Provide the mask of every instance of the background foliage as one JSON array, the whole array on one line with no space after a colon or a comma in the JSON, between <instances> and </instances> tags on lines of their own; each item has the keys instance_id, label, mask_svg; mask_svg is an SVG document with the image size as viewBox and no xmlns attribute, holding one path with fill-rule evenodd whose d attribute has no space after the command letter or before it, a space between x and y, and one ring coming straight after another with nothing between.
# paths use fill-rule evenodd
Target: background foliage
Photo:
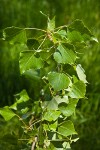
<instances>
[{"instance_id":1,"label":"background foliage","mask_svg":"<svg viewBox=\"0 0 100 150\"><path fill-rule=\"evenodd\" d=\"M100 4L99 0L95 1L96 0L83 0L85 1L79 0L61 0L63 1L57 0L54 1L50 0L42 0L44 1L38 0L12 0L14 1L6 0L0 0L0 28L1 30L6 27L10 26L29 27L36 27L43 28L46 23L46 18L38 12L42 11L47 14L50 14L50 16L56 16L57 26L69 23L73 20L77 18L83 20L85 24L86 24L100 41L100 14L99 7L100 9ZM89 150L93 149L95 150L99 150L100 140L100 123L99 119L100 113L99 106L100 108L100 78L99 80L100 72L100 66L99 68L100 60L100 45L93 45L95 46L90 46L90 48L84 51L84 52L81 56L81 62L84 69L85 67L88 82L90 83L87 88L87 95L88 99L83 101L78 104L78 109L77 113L75 117L75 121L78 133L79 133L80 139L77 143L73 144L72 149L82 150L86 149ZM13 95L20 92L25 86L28 91L29 95L33 92L34 93L33 88L31 84L27 78L22 79L19 74L18 63L19 56L17 55L22 48L26 49L23 44L21 49L17 43L16 47L13 50L13 46L6 44L0 40L0 107L12 104L15 100ZM5 135L10 135L11 137L13 132L19 136L20 136L19 132L16 127L16 123L7 122L7 125L1 117L0 123L0 127L4 132L0 132L0 138L5 131ZM11 143L12 140L8 141L5 137L2 141L2 137L0 143L1 150L6 147L8 142L9 149L15 149L16 143ZM0 37L2 37L2 32L0 32ZM9 130L9 126L10 127L14 127ZM32 96L35 94L30 95Z\"/></svg>"}]
</instances>

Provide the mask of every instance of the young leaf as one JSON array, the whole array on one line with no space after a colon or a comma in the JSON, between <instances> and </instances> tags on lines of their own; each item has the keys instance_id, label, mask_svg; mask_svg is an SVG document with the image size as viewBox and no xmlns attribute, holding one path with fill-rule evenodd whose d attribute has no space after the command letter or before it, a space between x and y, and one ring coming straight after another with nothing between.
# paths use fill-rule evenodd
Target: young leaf
<instances>
[{"instance_id":1,"label":"young leaf","mask_svg":"<svg viewBox=\"0 0 100 150\"><path fill-rule=\"evenodd\" d=\"M70 83L70 79L69 78L66 74L63 73L51 72L48 74L48 79L51 85L54 89L56 91L57 91L67 88Z\"/></svg>"},{"instance_id":2,"label":"young leaf","mask_svg":"<svg viewBox=\"0 0 100 150\"><path fill-rule=\"evenodd\" d=\"M6 27L8 28L4 29L4 31L3 35L5 39L6 40L10 41L11 45L12 44L16 43L25 44L27 40L26 34L26 31L23 29L16 27Z\"/></svg>"},{"instance_id":3,"label":"young leaf","mask_svg":"<svg viewBox=\"0 0 100 150\"><path fill-rule=\"evenodd\" d=\"M20 69L21 73L23 73L28 70L31 69L38 69L42 68L44 64L42 59L40 57L38 58L34 56L34 52L32 51L24 51L20 53L20 62L19 60L20 65Z\"/></svg>"},{"instance_id":4,"label":"young leaf","mask_svg":"<svg viewBox=\"0 0 100 150\"><path fill-rule=\"evenodd\" d=\"M30 99L26 91L27 90L22 90L19 94L15 95L16 97L19 96L20 97L17 101L17 103L20 103L28 101Z\"/></svg>"},{"instance_id":5,"label":"young leaf","mask_svg":"<svg viewBox=\"0 0 100 150\"><path fill-rule=\"evenodd\" d=\"M82 64L78 64L76 68L76 71L79 78L81 80L85 83L87 83L86 76L84 72L85 72L81 65Z\"/></svg>"},{"instance_id":6,"label":"young leaf","mask_svg":"<svg viewBox=\"0 0 100 150\"><path fill-rule=\"evenodd\" d=\"M66 121L61 124L60 125L58 128L58 132L62 135L66 137L73 134L77 134L77 132L75 131L73 123L69 120L67 121Z\"/></svg>"},{"instance_id":7,"label":"young leaf","mask_svg":"<svg viewBox=\"0 0 100 150\"><path fill-rule=\"evenodd\" d=\"M49 130L56 131L57 125L57 121L53 122L52 124L52 122L48 124L43 124L43 126L44 130L48 130L51 131Z\"/></svg>"},{"instance_id":8,"label":"young leaf","mask_svg":"<svg viewBox=\"0 0 100 150\"><path fill-rule=\"evenodd\" d=\"M54 31L55 27L55 17L51 20L48 18L47 30L50 31Z\"/></svg>"},{"instance_id":9,"label":"young leaf","mask_svg":"<svg viewBox=\"0 0 100 150\"><path fill-rule=\"evenodd\" d=\"M67 36L67 32L64 30L59 30L61 31L57 31L57 34L61 36L62 38L66 38Z\"/></svg>"},{"instance_id":10,"label":"young leaf","mask_svg":"<svg viewBox=\"0 0 100 150\"><path fill-rule=\"evenodd\" d=\"M14 112L9 109L9 107L5 107L0 109L0 113L6 121L8 121L16 115Z\"/></svg>"},{"instance_id":11,"label":"young leaf","mask_svg":"<svg viewBox=\"0 0 100 150\"><path fill-rule=\"evenodd\" d=\"M60 44L57 49L58 51L54 53L54 58L56 61L56 62L64 64L74 64L76 59L76 57L75 53L71 50L67 49L67 48Z\"/></svg>"},{"instance_id":12,"label":"young leaf","mask_svg":"<svg viewBox=\"0 0 100 150\"><path fill-rule=\"evenodd\" d=\"M71 98L84 98L85 96L86 90L86 86L84 82L83 81L79 81L75 83L74 83L71 88L71 92L70 90L69 95Z\"/></svg>"}]
</instances>

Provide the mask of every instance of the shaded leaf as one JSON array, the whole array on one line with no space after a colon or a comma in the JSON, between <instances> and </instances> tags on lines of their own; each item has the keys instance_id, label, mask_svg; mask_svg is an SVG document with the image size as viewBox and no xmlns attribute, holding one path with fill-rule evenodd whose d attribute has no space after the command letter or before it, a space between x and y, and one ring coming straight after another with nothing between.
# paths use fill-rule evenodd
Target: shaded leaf
<instances>
[{"instance_id":1,"label":"shaded leaf","mask_svg":"<svg viewBox=\"0 0 100 150\"><path fill-rule=\"evenodd\" d=\"M24 51L20 53L20 62L19 60L20 65L20 69L21 73L25 73L24 72L30 69L38 69L42 68L44 63L43 62L43 61L40 57L38 58L34 56L34 52L32 51Z\"/></svg>"},{"instance_id":2,"label":"shaded leaf","mask_svg":"<svg viewBox=\"0 0 100 150\"><path fill-rule=\"evenodd\" d=\"M72 135L73 134L77 134L77 133L74 128L74 126L72 122L73 121L67 120L69 121L66 121L59 125L61 126L58 126L58 131L61 135L66 136Z\"/></svg>"},{"instance_id":3,"label":"shaded leaf","mask_svg":"<svg viewBox=\"0 0 100 150\"><path fill-rule=\"evenodd\" d=\"M92 36L92 35L91 31L87 28L81 20L77 19L71 23L68 27L69 30L71 31L75 30L81 33L82 34L86 34L90 36Z\"/></svg>"},{"instance_id":4,"label":"shaded leaf","mask_svg":"<svg viewBox=\"0 0 100 150\"><path fill-rule=\"evenodd\" d=\"M57 91L67 88L70 82L70 81L69 77L65 74L64 73L50 72L48 75L48 79L51 85L54 89L55 90Z\"/></svg>"},{"instance_id":5,"label":"shaded leaf","mask_svg":"<svg viewBox=\"0 0 100 150\"><path fill-rule=\"evenodd\" d=\"M24 29L16 27L8 27L4 29L4 31L3 35L5 39L6 40L10 41L11 44L18 43L22 43L20 44L26 43L27 39L26 35L26 31Z\"/></svg>"}]
</instances>

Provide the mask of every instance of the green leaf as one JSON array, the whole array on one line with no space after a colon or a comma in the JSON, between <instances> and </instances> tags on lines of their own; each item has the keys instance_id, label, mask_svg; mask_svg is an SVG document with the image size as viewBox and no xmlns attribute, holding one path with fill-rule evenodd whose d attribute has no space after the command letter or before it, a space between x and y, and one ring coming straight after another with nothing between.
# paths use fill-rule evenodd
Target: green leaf
<instances>
[{"instance_id":1,"label":"green leaf","mask_svg":"<svg viewBox=\"0 0 100 150\"><path fill-rule=\"evenodd\" d=\"M76 71L79 78L81 80L85 83L87 83L85 72L81 65L82 64L78 64L76 68Z\"/></svg>"},{"instance_id":2,"label":"green leaf","mask_svg":"<svg viewBox=\"0 0 100 150\"><path fill-rule=\"evenodd\" d=\"M54 89L56 91L57 91L67 88L70 83L70 79L69 78L66 74L63 73L51 72L48 74L48 79L51 85Z\"/></svg>"},{"instance_id":3,"label":"green leaf","mask_svg":"<svg viewBox=\"0 0 100 150\"><path fill-rule=\"evenodd\" d=\"M58 51L54 53L54 58L56 61L56 62L64 64L74 64L76 59L76 57L75 53L71 50L67 49L67 48L60 44L57 49Z\"/></svg>"},{"instance_id":4,"label":"green leaf","mask_svg":"<svg viewBox=\"0 0 100 150\"><path fill-rule=\"evenodd\" d=\"M66 38L67 36L67 32L64 30L59 30L61 31L57 31L57 35L58 33L62 38Z\"/></svg>"},{"instance_id":5,"label":"green leaf","mask_svg":"<svg viewBox=\"0 0 100 150\"><path fill-rule=\"evenodd\" d=\"M44 131L45 130L49 130L47 131L53 130L51 131L56 131L57 125L57 121L53 122L54 123L51 122L47 124L43 124Z\"/></svg>"},{"instance_id":6,"label":"green leaf","mask_svg":"<svg viewBox=\"0 0 100 150\"><path fill-rule=\"evenodd\" d=\"M27 39L27 45L30 50L32 49L36 49L34 50L38 49L39 45L39 43L36 39L32 38L28 38L30 39Z\"/></svg>"},{"instance_id":7,"label":"green leaf","mask_svg":"<svg viewBox=\"0 0 100 150\"><path fill-rule=\"evenodd\" d=\"M71 23L68 27L69 30L72 31L74 30L79 32L83 35L84 34L88 34L86 35L92 36L91 32L84 24L81 20L77 19Z\"/></svg>"},{"instance_id":8,"label":"green leaf","mask_svg":"<svg viewBox=\"0 0 100 150\"><path fill-rule=\"evenodd\" d=\"M10 110L8 106L5 107L0 109L0 113L6 121L8 121L13 118L16 114L14 112Z\"/></svg>"},{"instance_id":9,"label":"green leaf","mask_svg":"<svg viewBox=\"0 0 100 150\"><path fill-rule=\"evenodd\" d=\"M84 40L80 32L76 31L71 31L73 32L68 32L67 35L68 39L72 42L84 42Z\"/></svg>"},{"instance_id":10,"label":"green leaf","mask_svg":"<svg viewBox=\"0 0 100 150\"><path fill-rule=\"evenodd\" d=\"M54 110L47 110L44 114L42 120L53 121L54 121L58 118L61 113L60 111Z\"/></svg>"},{"instance_id":11,"label":"green leaf","mask_svg":"<svg viewBox=\"0 0 100 150\"><path fill-rule=\"evenodd\" d=\"M57 110L58 108L58 104L56 100L54 99L52 99L52 100L48 102L47 109L50 110Z\"/></svg>"},{"instance_id":12,"label":"green leaf","mask_svg":"<svg viewBox=\"0 0 100 150\"><path fill-rule=\"evenodd\" d=\"M28 70L33 69L38 69L42 68L44 64L42 59L40 57L38 58L34 56L34 52L32 51L24 51L20 53L20 62L19 60L20 65L20 69L21 73L23 73Z\"/></svg>"},{"instance_id":13,"label":"green leaf","mask_svg":"<svg viewBox=\"0 0 100 150\"><path fill-rule=\"evenodd\" d=\"M72 115L75 111L76 106L78 101L77 99L70 99L68 104L64 103L60 103L59 105L59 109L63 115L67 117Z\"/></svg>"},{"instance_id":14,"label":"green leaf","mask_svg":"<svg viewBox=\"0 0 100 150\"><path fill-rule=\"evenodd\" d=\"M48 17L48 21L47 30L52 31L54 31L55 27L55 16L51 21Z\"/></svg>"},{"instance_id":15,"label":"green leaf","mask_svg":"<svg viewBox=\"0 0 100 150\"><path fill-rule=\"evenodd\" d=\"M52 99L56 100L57 104L63 103L63 102L67 104L69 103L69 100L67 95L65 95L62 97L58 95L57 95Z\"/></svg>"},{"instance_id":16,"label":"green leaf","mask_svg":"<svg viewBox=\"0 0 100 150\"><path fill-rule=\"evenodd\" d=\"M83 81L79 81L73 84L69 93L69 96L72 98L84 98L85 96L86 90L86 86L84 82Z\"/></svg>"},{"instance_id":17,"label":"green leaf","mask_svg":"<svg viewBox=\"0 0 100 150\"><path fill-rule=\"evenodd\" d=\"M66 137L67 136L74 134L77 134L77 132L75 131L73 123L69 120L67 121L66 121L61 124L60 125L58 128L58 132L62 135Z\"/></svg>"},{"instance_id":18,"label":"green leaf","mask_svg":"<svg viewBox=\"0 0 100 150\"><path fill-rule=\"evenodd\" d=\"M29 97L26 91L27 90L22 90L22 91L14 96L19 97L21 98L17 99L17 103L27 102L30 98Z\"/></svg>"},{"instance_id":19,"label":"green leaf","mask_svg":"<svg viewBox=\"0 0 100 150\"><path fill-rule=\"evenodd\" d=\"M6 40L10 41L11 45L12 44L16 43L25 44L27 40L26 33L25 29L20 28L16 27L6 27L8 28L4 29L4 31L3 35L5 39Z\"/></svg>"}]
</instances>

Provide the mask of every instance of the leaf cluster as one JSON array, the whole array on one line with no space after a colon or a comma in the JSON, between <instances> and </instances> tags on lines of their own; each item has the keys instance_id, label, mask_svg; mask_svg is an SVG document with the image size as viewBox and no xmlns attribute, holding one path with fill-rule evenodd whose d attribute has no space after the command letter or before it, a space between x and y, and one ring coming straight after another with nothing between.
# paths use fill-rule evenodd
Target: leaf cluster
<instances>
[{"instance_id":1,"label":"leaf cluster","mask_svg":"<svg viewBox=\"0 0 100 150\"><path fill-rule=\"evenodd\" d=\"M88 46L90 41L96 40L93 36L89 30L82 21L76 20L67 26L66 25L56 28L55 25L55 16L51 21L48 17L47 28L48 29L44 30L35 28L23 28L11 27L4 29L4 39L14 46L17 42L21 45L25 44L27 46L27 50L23 49L20 55L19 62L20 74L29 78L30 78L36 93L33 99L29 97L26 90L21 91L19 94L15 95L16 101L14 104L9 107L7 106L0 109L0 113L6 121L10 120L12 117L17 116L21 122L24 133L22 139L26 136L28 140L28 144L31 144L33 148L40 149L65 149L69 148L71 143L77 140L73 135L77 135L71 117L75 112L76 107L79 99L85 98L86 86L87 82L85 72L81 65L76 62L78 62L80 49L82 49Z\"/></svg>"}]
</instances>

